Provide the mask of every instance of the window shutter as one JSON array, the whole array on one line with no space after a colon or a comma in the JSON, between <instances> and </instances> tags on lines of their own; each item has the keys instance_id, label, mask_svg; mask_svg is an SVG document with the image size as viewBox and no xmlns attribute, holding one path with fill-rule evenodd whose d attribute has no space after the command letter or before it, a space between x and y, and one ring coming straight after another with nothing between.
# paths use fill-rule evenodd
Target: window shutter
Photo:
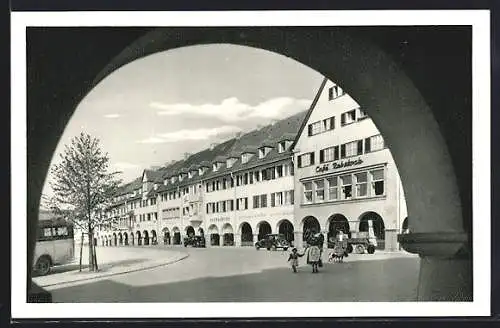
<instances>
[{"instance_id":1,"label":"window shutter","mask_svg":"<svg viewBox=\"0 0 500 328\"><path fill-rule=\"evenodd\" d=\"M240 200L239 198L236 202L236 210L239 210L240 209L239 206L240 201L238 200Z\"/></svg>"},{"instance_id":2,"label":"window shutter","mask_svg":"<svg viewBox=\"0 0 500 328\"><path fill-rule=\"evenodd\" d=\"M312 124L309 124L308 127L308 136L312 136Z\"/></svg>"},{"instance_id":3,"label":"window shutter","mask_svg":"<svg viewBox=\"0 0 500 328\"><path fill-rule=\"evenodd\" d=\"M341 158L345 158L346 154L346 148L345 144L344 144L340 146L340 156Z\"/></svg>"},{"instance_id":4,"label":"window shutter","mask_svg":"<svg viewBox=\"0 0 500 328\"><path fill-rule=\"evenodd\" d=\"M323 163L324 161L324 150L320 150L320 163Z\"/></svg>"},{"instance_id":5,"label":"window shutter","mask_svg":"<svg viewBox=\"0 0 500 328\"><path fill-rule=\"evenodd\" d=\"M333 87L332 87L330 88L329 89L329 100L332 100L334 98L333 95Z\"/></svg>"},{"instance_id":6,"label":"window shutter","mask_svg":"<svg viewBox=\"0 0 500 328\"><path fill-rule=\"evenodd\" d=\"M271 207L275 207L275 193L272 193L271 196Z\"/></svg>"},{"instance_id":7,"label":"window shutter","mask_svg":"<svg viewBox=\"0 0 500 328\"><path fill-rule=\"evenodd\" d=\"M313 165L315 164L315 158L314 160L315 155L314 157L314 152L311 152L310 154L311 162L310 160L312 166Z\"/></svg>"},{"instance_id":8,"label":"window shutter","mask_svg":"<svg viewBox=\"0 0 500 328\"><path fill-rule=\"evenodd\" d=\"M301 168L302 166L302 158L301 156L297 156L297 164L298 168Z\"/></svg>"},{"instance_id":9,"label":"window shutter","mask_svg":"<svg viewBox=\"0 0 500 328\"><path fill-rule=\"evenodd\" d=\"M335 127L335 117L331 117L330 120L330 128L332 131Z\"/></svg>"},{"instance_id":10,"label":"window shutter","mask_svg":"<svg viewBox=\"0 0 500 328\"><path fill-rule=\"evenodd\" d=\"M359 155L363 154L363 140L359 140L357 143L357 155Z\"/></svg>"},{"instance_id":11,"label":"window shutter","mask_svg":"<svg viewBox=\"0 0 500 328\"><path fill-rule=\"evenodd\" d=\"M341 125L345 125L345 120L346 114L345 113L341 115Z\"/></svg>"},{"instance_id":12,"label":"window shutter","mask_svg":"<svg viewBox=\"0 0 500 328\"><path fill-rule=\"evenodd\" d=\"M334 160L338 160L339 158L339 146L335 146L334 149Z\"/></svg>"},{"instance_id":13,"label":"window shutter","mask_svg":"<svg viewBox=\"0 0 500 328\"><path fill-rule=\"evenodd\" d=\"M248 209L248 198L245 198L245 209Z\"/></svg>"}]
</instances>

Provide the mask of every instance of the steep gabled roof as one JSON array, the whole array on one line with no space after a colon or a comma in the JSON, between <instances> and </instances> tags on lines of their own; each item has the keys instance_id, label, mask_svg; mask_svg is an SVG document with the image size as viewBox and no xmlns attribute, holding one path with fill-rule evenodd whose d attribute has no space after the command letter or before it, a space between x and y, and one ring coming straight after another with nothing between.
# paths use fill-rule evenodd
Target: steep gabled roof
<instances>
[{"instance_id":1,"label":"steep gabled roof","mask_svg":"<svg viewBox=\"0 0 500 328\"><path fill-rule=\"evenodd\" d=\"M328 80L325 76L322 82L309 109L306 114L293 142L290 148L290 149L294 149L294 148L304 129L319 99Z\"/></svg>"}]
</instances>

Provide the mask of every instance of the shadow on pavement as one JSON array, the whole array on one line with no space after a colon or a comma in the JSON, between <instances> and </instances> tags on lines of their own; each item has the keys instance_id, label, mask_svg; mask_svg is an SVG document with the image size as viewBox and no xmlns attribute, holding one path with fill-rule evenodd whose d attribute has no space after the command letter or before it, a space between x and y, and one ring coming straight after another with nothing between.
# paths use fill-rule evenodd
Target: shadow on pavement
<instances>
[{"instance_id":1,"label":"shadow on pavement","mask_svg":"<svg viewBox=\"0 0 500 328\"><path fill-rule=\"evenodd\" d=\"M147 259L126 259L128 260L123 260L111 262L100 264L98 263L99 272L104 272L108 271L111 267L118 266L125 267L130 266L147 261ZM65 265L55 266L52 268L47 276L73 271L78 272L79 268L79 262L75 263L67 264ZM89 265L87 264L82 264L82 273L91 273L88 271ZM32 277L42 277L35 272L34 272Z\"/></svg>"},{"instance_id":2,"label":"shadow on pavement","mask_svg":"<svg viewBox=\"0 0 500 328\"><path fill-rule=\"evenodd\" d=\"M220 277L209 277L186 281L144 286L134 286L132 281L128 284L118 283L112 280L105 280L52 290L53 302L215 302L331 302L340 301L344 302L367 301L416 301L419 266L419 260L410 258L397 258L384 261L371 261L335 264L326 263L319 273L312 274L310 266L301 266L295 275L290 268L269 269L259 273Z\"/></svg>"}]
</instances>

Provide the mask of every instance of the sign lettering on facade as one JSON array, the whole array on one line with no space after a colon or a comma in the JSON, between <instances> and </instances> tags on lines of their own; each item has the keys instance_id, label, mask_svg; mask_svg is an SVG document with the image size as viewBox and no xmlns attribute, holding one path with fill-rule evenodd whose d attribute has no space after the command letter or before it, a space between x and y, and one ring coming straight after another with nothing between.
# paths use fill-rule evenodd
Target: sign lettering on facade
<instances>
[{"instance_id":1,"label":"sign lettering on facade","mask_svg":"<svg viewBox=\"0 0 500 328\"><path fill-rule=\"evenodd\" d=\"M212 218L211 217L210 222L214 223L212 222L219 222L230 221L230 218L228 217L218 217L214 218Z\"/></svg>"},{"instance_id":2,"label":"sign lettering on facade","mask_svg":"<svg viewBox=\"0 0 500 328\"><path fill-rule=\"evenodd\" d=\"M352 166L362 165L363 161L361 158L358 158L354 160L351 160L336 162L324 164L316 167L316 173L320 173L329 171L330 170L334 170Z\"/></svg>"}]
</instances>

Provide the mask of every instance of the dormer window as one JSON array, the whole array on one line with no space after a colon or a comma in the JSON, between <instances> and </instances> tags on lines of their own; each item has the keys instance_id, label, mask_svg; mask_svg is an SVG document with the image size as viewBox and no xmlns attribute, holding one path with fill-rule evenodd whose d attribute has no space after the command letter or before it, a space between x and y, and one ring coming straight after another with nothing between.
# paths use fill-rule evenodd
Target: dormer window
<instances>
[{"instance_id":1,"label":"dormer window","mask_svg":"<svg viewBox=\"0 0 500 328\"><path fill-rule=\"evenodd\" d=\"M278 153L283 153L285 151L286 147L286 141L281 141L280 143L279 141L278 148Z\"/></svg>"},{"instance_id":2,"label":"dormer window","mask_svg":"<svg viewBox=\"0 0 500 328\"><path fill-rule=\"evenodd\" d=\"M168 183L168 179L164 179L164 185L167 185Z\"/></svg>"},{"instance_id":3,"label":"dormer window","mask_svg":"<svg viewBox=\"0 0 500 328\"><path fill-rule=\"evenodd\" d=\"M268 147L267 146L259 148L259 159L262 159L263 158L270 152L271 148L272 147Z\"/></svg>"},{"instance_id":4,"label":"dormer window","mask_svg":"<svg viewBox=\"0 0 500 328\"><path fill-rule=\"evenodd\" d=\"M156 182L154 185L154 190L157 190L158 189L158 185Z\"/></svg>"},{"instance_id":5,"label":"dormer window","mask_svg":"<svg viewBox=\"0 0 500 328\"><path fill-rule=\"evenodd\" d=\"M198 172L200 176L204 174L206 170L206 168L204 167L200 167L202 168L199 168Z\"/></svg>"},{"instance_id":6,"label":"dormer window","mask_svg":"<svg viewBox=\"0 0 500 328\"><path fill-rule=\"evenodd\" d=\"M220 162L215 162L217 163L213 163L213 170L214 172L218 170L220 168L221 164Z\"/></svg>"},{"instance_id":7,"label":"dormer window","mask_svg":"<svg viewBox=\"0 0 500 328\"><path fill-rule=\"evenodd\" d=\"M183 174L182 173L178 175L179 181L182 181L183 179Z\"/></svg>"},{"instance_id":8,"label":"dormer window","mask_svg":"<svg viewBox=\"0 0 500 328\"><path fill-rule=\"evenodd\" d=\"M191 179L194 175L196 171L192 170L193 171L189 171L188 174L188 178Z\"/></svg>"},{"instance_id":9,"label":"dormer window","mask_svg":"<svg viewBox=\"0 0 500 328\"><path fill-rule=\"evenodd\" d=\"M173 175L170 179L172 184L176 182L176 177L174 176Z\"/></svg>"},{"instance_id":10,"label":"dormer window","mask_svg":"<svg viewBox=\"0 0 500 328\"><path fill-rule=\"evenodd\" d=\"M228 159L227 158L226 164L228 168L231 168L237 160L238 159L233 157Z\"/></svg>"},{"instance_id":11,"label":"dormer window","mask_svg":"<svg viewBox=\"0 0 500 328\"><path fill-rule=\"evenodd\" d=\"M241 159L243 164L248 162L251 158L253 154L249 153L244 153L241 155Z\"/></svg>"}]
</instances>

